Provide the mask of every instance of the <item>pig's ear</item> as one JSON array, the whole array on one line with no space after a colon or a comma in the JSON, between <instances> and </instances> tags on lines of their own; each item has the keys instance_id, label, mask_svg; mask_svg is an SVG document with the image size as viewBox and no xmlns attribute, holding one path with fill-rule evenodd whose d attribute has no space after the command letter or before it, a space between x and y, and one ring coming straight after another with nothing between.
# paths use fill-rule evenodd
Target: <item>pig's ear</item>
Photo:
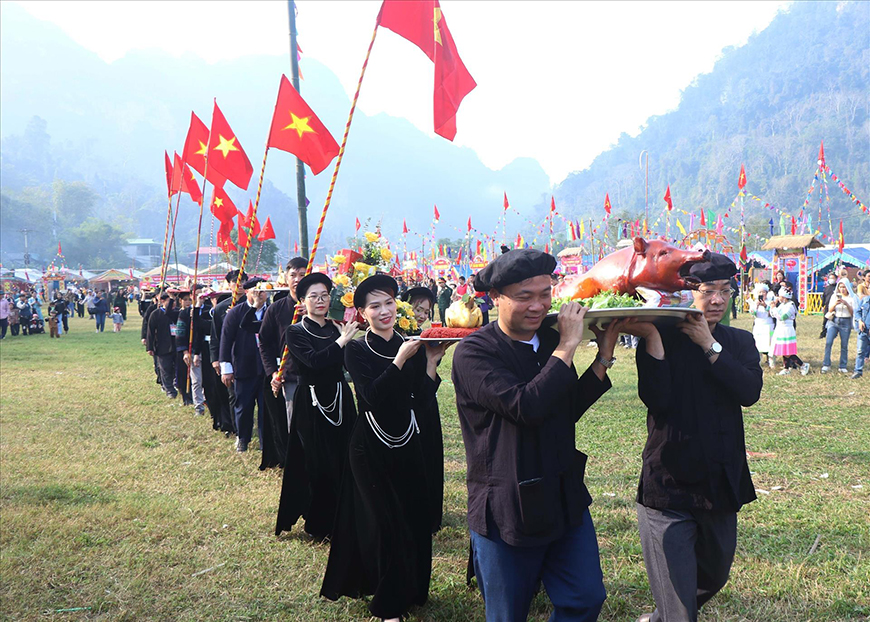
<instances>
[{"instance_id":1,"label":"pig's ear","mask_svg":"<svg viewBox=\"0 0 870 622\"><path fill-rule=\"evenodd\" d=\"M634 237L633 244L635 252L642 255L647 251L648 243L641 237Z\"/></svg>"}]
</instances>

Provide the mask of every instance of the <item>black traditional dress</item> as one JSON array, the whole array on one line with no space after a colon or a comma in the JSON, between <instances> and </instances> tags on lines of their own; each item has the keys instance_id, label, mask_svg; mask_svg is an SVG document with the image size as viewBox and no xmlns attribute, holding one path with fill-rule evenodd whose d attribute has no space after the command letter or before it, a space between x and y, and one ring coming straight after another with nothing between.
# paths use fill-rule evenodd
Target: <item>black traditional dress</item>
<instances>
[{"instance_id":1,"label":"black traditional dress","mask_svg":"<svg viewBox=\"0 0 870 622\"><path fill-rule=\"evenodd\" d=\"M423 428L433 418L426 412L434 400L441 379L432 380L426 373L426 354L422 349L400 369L392 363L404 340L397 333L388 341L368 331L364 337L346 345L345 364L353 379L360 413L350 442L348 467L345 471L328 563L321 592L324 597L334 600L343 595L354 597L373 595L368 608L375 617L399 617L412 606L425 604L428 596L432 558L432 491L423 438L429 431Z\"/></svg>"},{"instance_id":2,"label":"black traditional dress","mask_svg":"<svg viewBox=\"0 0 870 622\"><path fill-rule=\"evenodd\" d=\"M344 351L336 342L340 334L338 328L329 321L323 327L305 316L301 322L286 328L284 339L295 362L298 375L298 386L294 398L292 423L284 472L276 529L276 535L290 530L301 516L305 517L305 532L321 539L331 536L343 473L347 460L348 445L356 418L356 412L352 392L344 376Z\"/></svg>"}]
</instances>

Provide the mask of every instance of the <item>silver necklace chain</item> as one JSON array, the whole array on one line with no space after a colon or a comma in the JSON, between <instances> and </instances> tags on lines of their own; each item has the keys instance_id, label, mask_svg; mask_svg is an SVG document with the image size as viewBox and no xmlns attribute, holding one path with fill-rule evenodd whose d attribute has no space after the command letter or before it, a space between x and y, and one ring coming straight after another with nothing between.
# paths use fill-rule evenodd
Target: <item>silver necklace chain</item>
<instances>
[{"instance_id":1,"label":"silver necklace chain","mask_svg":"<svg viewBox=\"0 0 870 622\"><path fill-rule=\"evenodd\" d=\"M393 360L397 357L393 356L391 357L379 353L372 348L368 341L368 336L372 329L368 328L364 336L364 341L367 347L376 355L389 360ZM394 329L393 330L394 334L399 335L403 342L406 341L404 337Z\"/></svg>"},{"instance_id":2,"label":"silver necklace chain","mask_svg":"<svg viewBox=\"0 0 870 622\"><path fill-rule=\"evenodd\" d=\"M341 382L338 382L335 396L333 402L327 406L321 404L318 399L316 394L314 385L309 385L313 405L317 408L325 419L331 424L337 428L341 425L343 418L343 387ZM332 420L327 413L333 413L338 408L338 416L337 420Z\"/></svg>"},{"instance_id":3,"label":"silver necklace chain","mask_svg":"<svg viewBox=\"0 0 870 622\"><path fill-rule=\"evenodd\" d=\"M418 435L420 431L413 408L410 411L410 419L408 428L401 436L394 436L387 433L380 427L371 411L366 411L365 415L370 427L377 438L390 449L394 449L399 448L407 444L412 438L415 431Z\"/></svg>"},{"instance_id":4,"label":"silver necklace chain","mask_svg":"<svg viewBox=\"0 0 870 622\"><path fill-rule=\"evenodd\" d=\"M302 325L303 330L313 337L320 339L326 340L327 339L333 339L333 337L331 336L320 336L315 334L308 329L307 328L304 323L304 319L303 317L303 321L299 323Z\"/></svg>"}]
</instances>

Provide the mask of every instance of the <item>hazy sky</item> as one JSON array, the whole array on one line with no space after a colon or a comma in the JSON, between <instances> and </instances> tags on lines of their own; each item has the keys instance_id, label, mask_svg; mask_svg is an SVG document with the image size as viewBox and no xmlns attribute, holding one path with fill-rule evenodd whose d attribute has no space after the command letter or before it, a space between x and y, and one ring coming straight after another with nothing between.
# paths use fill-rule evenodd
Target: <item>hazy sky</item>
<instances>
[{"instance_id":1,"label":"hazy sky","mask_svg":"<svg viewBox=\"0 0 870 622\"><path fill-rule=\"evenodd\" d=\"M536 158L555 184L572 171L584 168L624 132L635 135L648 117L676 108L681 92L697 74L709 72L724 47L744 44L752 32L764 29L779 10L788 8L785 1L665 2L472 1L441 0L443 12L464 62L479 85L460 106L456 144L474 149L486 165L498 169L518 157ZM289 49L287 2L204 2L160 1L86 2L43 1L19 3L35 16L56 23L76 41L111 63L136 48L159 48L177 55L193 52L210 62L256 54L287 54ZM379 30L358 106L369 115L381 112L405 118L432 136L432 64L416 47L387 30ZM353 94L380 2L299 0L297 22L303 57L317 59L337 74L349 96ZM343 128L329 128L337 137Z\"/></svg>"}]
</instances>

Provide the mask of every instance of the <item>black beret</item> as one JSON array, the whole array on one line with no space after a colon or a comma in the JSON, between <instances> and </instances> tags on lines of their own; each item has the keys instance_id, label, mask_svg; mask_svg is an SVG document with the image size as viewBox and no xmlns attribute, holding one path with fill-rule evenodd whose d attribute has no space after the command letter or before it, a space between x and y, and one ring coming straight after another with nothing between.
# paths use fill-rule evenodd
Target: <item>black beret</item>
<instances>
[{"instance_id":1,"label":"black beret","mask_svg":"<svg viewBox=\"0 0 870 622\"><path fill-rule=\"evenodd\" d=\"M225 278L226 282L230 283L238 281L239 276L239 270L231 270L226 274ZM244 282L248 279L248 275L242 271L241 281Z\"/></svg>"},{"instance_id":2,"label":"black beret","mask_svg":"<svg viewBox=\"0 0 870 622\"><path fill-rule=\"evenodd\" d=\"M435 304L435 296L431 290L427 287L420 287L408 288L402 295L402 300L408 302L414 299L421 298L425 298L429 300L431 306Z\"/></svg>"},{"instance_id":3,"label":"black beret","mask_svg":"<svg viewBox=\"0 0 870 622\"><path fill-rule=\"evenodd\" d=\"M356 308L363 308L365 305L366 296L371 292L376 290L381 291L391 292L394 297L398 294L398 284L393 278L386 274L376 274L363 280L354 292L353 303Z\"/></svg>"},{"instance_id":4,"label":"black beret","mask_svg":"<svg viewBox=\"0 0 870 622\"><path fill-rule=\"evenodd\" d=\"M692 264L689 270L689 276L697 278L700 283L722 280L728 280L738 272L737 268L734 262L725 255L718 253L711 253L708 260Z\"/></svg>"},{"instance_id":5,"label":"black beret","mask_svg":"<svg viewBox=\"0 0 870 622\"><path fill-rule=\"evenodd\" d=\"M478 272L474 280L475 291L483 292L504 287L536 276L552 274L556 267L556 259L551 255L535 249L514 249L499 256L484 268Z\"/></svg>"},{"instance_id":6,"label":"black beret","mask_svg":"<svg viewBox=\"0 0 870 622\"><path fill-rule=\"evenodd\" d=\"M259 283L266 282L266 279L259 277L255 277L248 279L243 282L243 288L247 290L255 288Z\"/></svg>"},{"instance_id":7,"label":"black beret","mask_svg":"<svg viewBox=\"0 0 870 622\"><path fill-rule=\"evenodd\" d=\"M302 278L297 285L295 292L297 300L301 301L305 296L309 288L316 283L324 284L328 293L333 289L333 284L330 278L325 273L314 272Z\"/></svg>"}]
</instances>

